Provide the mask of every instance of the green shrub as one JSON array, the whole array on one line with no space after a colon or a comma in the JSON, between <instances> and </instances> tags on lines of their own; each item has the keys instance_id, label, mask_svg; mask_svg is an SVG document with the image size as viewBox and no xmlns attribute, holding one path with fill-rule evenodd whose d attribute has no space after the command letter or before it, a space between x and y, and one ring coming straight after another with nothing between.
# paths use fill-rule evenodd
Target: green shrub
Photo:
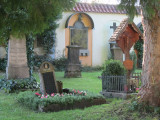
<instances>
[{"instance_id":1,"label":"green shrub","mask_svg":"<svg viewBox=\"0 0 160 120\"><path fill-rule=\"evenodd\" d=\"M44 55L45 56L40 56L36 55L35 57L34 55L34 66L35 66L39 68L41 64L45 61L52 62L54 60L52 58Z\"/></svg>"},{"instance_id":2,"label":"green shrub","mask_svg":"<svg viewBox=\"0 0 160 120\"><path fill-rule=\"evenodd\" d=\"M6 69L7 62L6 58L1 58L0 61L0 69L1 71L5 71Z\"/></svg>"},{"instance_id":3,"label":"green shrub","mask_svg":"<svg viewBox=\"0 0 160 120\"><path fill-rule=\"evenodd\" d=\"M88 72L101 71L103 70L103 67L101 66L93 66L95 67L89 66L82 66L81 70L84 72Z\"/></svg>"},{"instance_id":4,"label":"green shrub","mask_svg":"<svg viewBox=\"0 0 160 120\"><path fill-rule=\"evenodd\" d=\"M13 92L17 90L24 89L32 89L39 88L39 84L35 81L37 80L23 79L12 80L0 79L0 89L2 90L6 90L4 91L8 93Z\"/></svg>"},{"instance_id":5,"label":"green shrub","mask_svg":"<svg viewBox=\"0 0 160 120\"><path fill-rule=\"evenodd\" d=\"M63 57L62 57L58 59L52 59L51 57L47 56L34 56L34 66L35 66L39 68L41 64L45 61L51 62L55 68L56 71L64 71L67 63L67 58Z\"/></svg>"},{"instance_id":6,"label":"green shrub","mask_svg":"<svg viewBox=\"0 0 160 120\"><path fill-rule=\"evenodd\" d=\"M110 59L112 60L107 60L104 65L104 69L102 73L102 75L114 76L118 76L123 75L126 73L126 70L122 63L118 60L114 60Z\"/></svg>"},{"instance_id":7,"label":"green shrub","mask_svg":"<svg viewBox=\"0 0 160 120\"><path fill-rule=\"evenodd\" d=\"M67 62L67 58L63 57L62 57L58 59L54 59L52 62L55 68L55 70L60 71L64 71L66 67Z\"/></svg>"},{"instance_id":8,"label":"green shrub","mask_svg":"<svg viewBox=\"0 0 160 120\"><path fill-rule=\"evenodd\" d=\"M133 67L132 72L136 72L135 71L137 67L137 57L135 52L133 50L130 54L130 58L133 62Z\"/></svg>"},{"instance_id":9,"label":"green shrub","mask_svg":"<svg viewBox=\"0 0 160 120\"><path fill-rule=\"evenodd\" d=\"M35 95L35 93L31 91L25 91L27 92L23 92L19 93L18 97L17 98L18 102L35 110L38 108L38 105L46 106L50 104L59 104L63 105L67 104L71 104L71 105L75 102L80 102L84 99L87 100L91 100L97 98L103 98L104 100L104 97L103 96L99 94L87 93L87 95L83 96L85 95L80 96L82 95L72 94L72 95L64 93L63 96L60 96L60 94L56 94L53 96L49 96L46 98L41 98L41 96L39 96Z\"/></svg>"}]
</instances>

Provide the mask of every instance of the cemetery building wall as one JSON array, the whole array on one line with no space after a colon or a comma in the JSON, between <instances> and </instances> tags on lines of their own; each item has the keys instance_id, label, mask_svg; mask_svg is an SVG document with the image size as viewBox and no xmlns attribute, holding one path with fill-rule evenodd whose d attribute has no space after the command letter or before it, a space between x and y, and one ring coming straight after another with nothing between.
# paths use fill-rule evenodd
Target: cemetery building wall
<instances>
[{"instance_id":1,"label":"cemetery building wall","mask_svg":"<svg viewBox=\"0 0 160 120\"><path fill-rule=\"evenodd\" d=\"M124 21L124 19L128 17L124 14L116 14L102 13L86 12L92 19L94 23L94 29L92 29L92 61L91 65L94 66L98 65L102 65L104 62L108 57L110 51L109 50L109 40L111 36L113 33L113 29L110 28L110 26L113 26L113 22L116 22L117 27L123 19ZM59 26L56 31L57 36L55 52L55 57L57 58L63 55L65 56L65 52L66 48L65 46L66 42L69 42L65 39L69 37L69 34L64 34L70 30L66 28L65 29L65 24L69 16L76 12L64 12L62 17L63 18L58 21L59 25ZM141 22L141 17L140 15L137 17L135 17L134 22L136 25ZM90 65L89 63L88 65Z\"/></svg>"}]
</instances>

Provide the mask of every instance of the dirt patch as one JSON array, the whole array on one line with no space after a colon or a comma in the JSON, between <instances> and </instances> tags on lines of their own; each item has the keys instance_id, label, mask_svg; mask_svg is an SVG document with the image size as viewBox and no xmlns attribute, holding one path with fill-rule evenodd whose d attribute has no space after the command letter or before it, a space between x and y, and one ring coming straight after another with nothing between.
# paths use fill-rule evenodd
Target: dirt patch
<instances>
[{"instance_id":1,"label":"dirt patch","mask_svg":"<svg viewBox=\"0 0 160 120\"><path fill-rule=\"evenodd\" d=\"M79 109L83 109L87 107L94 106L92 105L97 105L106 104L106 100L101 98L95 98L97 99L87 100L83 100L79 102L76 102L72 104L64 104L66 105L62 104L64 105L58 104L51 104L45 107L43 106L39 106L38 111L43 112L57 112L63 110Z\"/></svg>"}]
</instances>

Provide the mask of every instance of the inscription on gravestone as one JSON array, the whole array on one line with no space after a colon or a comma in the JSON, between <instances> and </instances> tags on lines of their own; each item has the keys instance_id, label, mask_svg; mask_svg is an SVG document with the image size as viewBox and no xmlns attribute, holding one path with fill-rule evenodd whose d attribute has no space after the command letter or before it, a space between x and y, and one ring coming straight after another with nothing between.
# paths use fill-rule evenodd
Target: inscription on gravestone
<instances>
[{"instance_id":1,"label":"inscription on gravestone","mask_svg":"<svg viewBox=\"0 0 160 120\"><path fill-rule=\"evenodd\" d=\"M53 65L49 62L43 62L40 67L40 89L43 95L44 93L44 96L47 92L47 94L58 93L58 89L57 84L54 73L54 69Z\"/></svg>"},{"instance_id":2,"label":"inscription on gravestone","mask_svg":"<svg viewBox=\"0 0 160 120\"><path fill-rule=\"evenodd\" d=\"M7 79L14 79L25 78L29 78L29 69L27 64L26 47L26 41L25 37L20 39L12 37L11 35L10 38L8 48L8 61L6 70Z\"/></svg>"}]
</instances>

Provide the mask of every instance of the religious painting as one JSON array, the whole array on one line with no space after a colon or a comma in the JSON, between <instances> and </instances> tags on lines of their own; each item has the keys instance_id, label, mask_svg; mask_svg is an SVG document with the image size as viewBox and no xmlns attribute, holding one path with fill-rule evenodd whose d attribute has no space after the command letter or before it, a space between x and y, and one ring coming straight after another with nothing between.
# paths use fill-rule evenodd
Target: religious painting
<instances>
[{"instance_id":1,"label":"religious painting","mask_svg":"<svg viewBox=\"0 0 160 120\"><path fill-rule=\"evenodd\" d=\"M71 35L69 36L71 36L70 43L72 45L77 45L81 47L81 49L88 49L88 28L86 27L85 26L83 22L82 21L82 17L80 13L77 21L76 21L73 27L70 27L70 31Z\"/></svg>"},{"instance_id":2,"label":"religious painting","mask_svg":"<svg viewBox=\"0 0 160 120\"><path fill-rule=\"evenodd\" d=\"M71 29L71 45L77 45L81 47L83 48L81 49L88 49L88 29Z\"/></svg>"}]
</instances>

